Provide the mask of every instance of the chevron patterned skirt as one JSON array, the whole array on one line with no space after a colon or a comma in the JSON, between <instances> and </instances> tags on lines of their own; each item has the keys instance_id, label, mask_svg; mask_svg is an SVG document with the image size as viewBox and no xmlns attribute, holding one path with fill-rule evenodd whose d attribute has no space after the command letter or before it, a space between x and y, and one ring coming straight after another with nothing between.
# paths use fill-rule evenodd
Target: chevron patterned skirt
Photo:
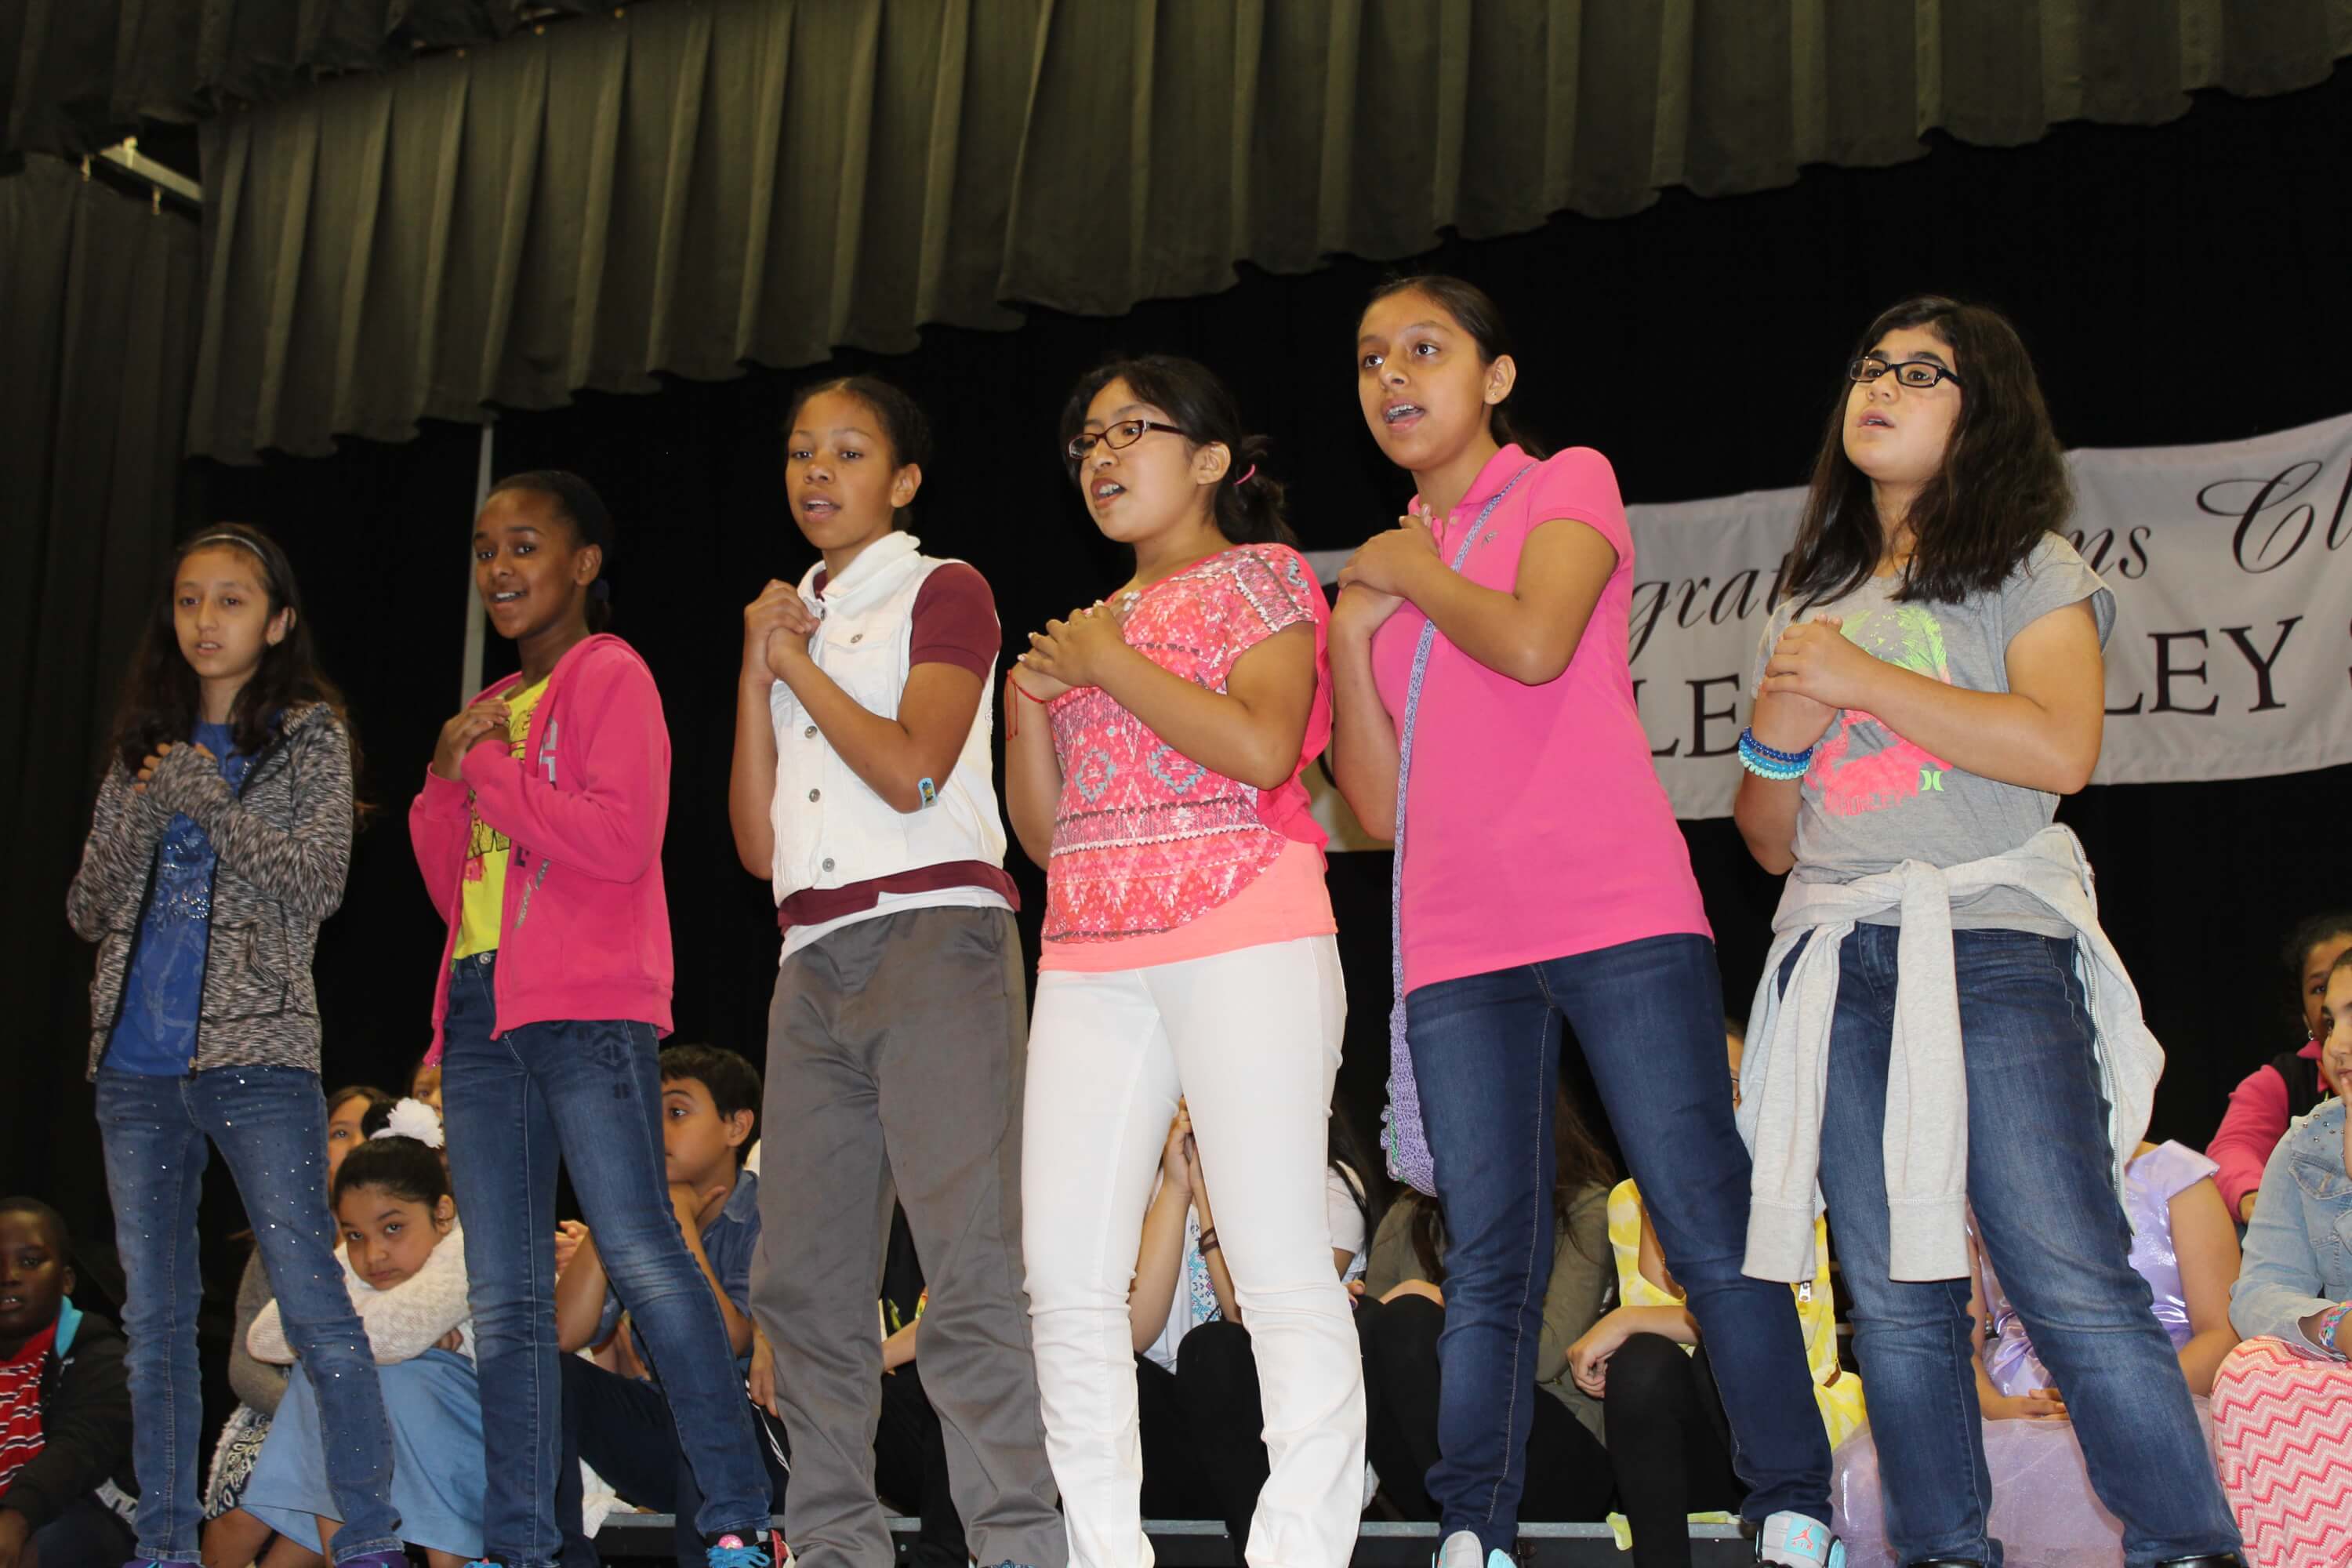
<instances>
[{"instance_id":1,"label":"chevron patterned skirt","mask_svg":"<svg viewBox=\"0 0 2352 1568\"><path fill-rule=\"evenodd\" d=\"M2258 1568L2340 1568L2352 1563L2352 1364L2299 1355L2276 1338L2260 1338L2241 1343L2217 1373L2211 1404L2221 1477L2244 1542L2246 1557Z\"/></svg>"}]
</instances>

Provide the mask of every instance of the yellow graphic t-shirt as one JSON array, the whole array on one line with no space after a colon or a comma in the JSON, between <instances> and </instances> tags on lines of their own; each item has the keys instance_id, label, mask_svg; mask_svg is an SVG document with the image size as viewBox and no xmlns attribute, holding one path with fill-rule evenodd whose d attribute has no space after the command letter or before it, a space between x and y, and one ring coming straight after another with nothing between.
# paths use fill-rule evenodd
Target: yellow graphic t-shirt
<instances>
[{"instance_id":1,"label":"yellow graphic t-shirt","mask_svg":"<svg viewBox=\"0 0 2352 1568\"><path fill-rule=\"evenodd\" d=\"M463 958L499 948L504 890L509 847L507 837L486 825L477 813L472 817L469 845L463 875L459 934L452 958ZM535 685L508 698L509 755L519 761L524 757L530 716L548 688L544 678Z\"/></svg>"}]
</instances>

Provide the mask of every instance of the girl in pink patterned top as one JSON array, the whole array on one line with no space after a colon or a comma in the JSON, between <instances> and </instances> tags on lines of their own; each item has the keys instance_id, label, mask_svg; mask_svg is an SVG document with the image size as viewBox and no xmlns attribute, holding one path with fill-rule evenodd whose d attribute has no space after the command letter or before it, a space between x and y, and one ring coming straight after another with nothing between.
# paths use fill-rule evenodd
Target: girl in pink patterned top
<instances>
[{"instance_id":1,"label":"girl in pink patterned top","mask_svg":"<svg viewBox=\"0 0 2352 1568\"><path fill-rule=\"evenodd\" d=\"M1258 1363L1271 1471L1250 1530L1250 1561L1337 1567L1350 1556L1361 1505L1365 1406L1349 1304L1332 1266L1324 1174L1325 1130L1346 1011L1321 847L1299 777L1330 731L1325 597L1281 518L1280 488L1259 468L1265 442L1244 435L1231 394L1203 366L1159 355L1107 365L1081 381L1064 413L1063 434L1072 474L1102 532L1135 550L1136 574L1107 599L1050 622L1009 678L1007 795L1015 836L1047 875L1045 948L1030 1035L1023 1167L1024 1247L1047 1448L1063 1494L1074 1563L1112 1568L1150 1561L1139 1518L1140 1469L1129 1293L1165 1135L1181 1096L1188 1104L1202 1166L1218 1171L1224 1200L1201 1249L1223 1253Z\"/></svg>"}]
</instances>

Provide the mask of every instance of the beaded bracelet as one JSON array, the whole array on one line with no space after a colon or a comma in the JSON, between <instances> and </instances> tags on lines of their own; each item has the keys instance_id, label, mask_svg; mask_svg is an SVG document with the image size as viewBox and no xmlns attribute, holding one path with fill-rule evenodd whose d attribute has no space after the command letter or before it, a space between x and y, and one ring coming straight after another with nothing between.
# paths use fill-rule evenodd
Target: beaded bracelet
<instances>
[{"instance_id":1,"label":"beaded bracelet","mask_svg":"<svg viewBox=\"0 0 2352 1568\"><path fill-rule=\"evenodd\" d=\"M2341 1358L2347 1353L2337 1345L2337 1331L2347 1314L2352 1314L2352 1303L2341 1303L2331 1309L2321 1316L2315 1340Z\"/></svg>"},{"instance_id":2,"label":"beaded bracelet","mask_svg":"<svg viewBox=\"0 0 2352 1568\"><path fill-rule=\"evenodd\" d=\"M1769 781L1783 782L1801 778L1808 769L1813 748L1808 747L1802 752L1790 753L1767 746L1756 739L1751 729L1744 729L1738 740L1738 752L1742 764L1748 771Z\"/></svg>"}]
</instances>

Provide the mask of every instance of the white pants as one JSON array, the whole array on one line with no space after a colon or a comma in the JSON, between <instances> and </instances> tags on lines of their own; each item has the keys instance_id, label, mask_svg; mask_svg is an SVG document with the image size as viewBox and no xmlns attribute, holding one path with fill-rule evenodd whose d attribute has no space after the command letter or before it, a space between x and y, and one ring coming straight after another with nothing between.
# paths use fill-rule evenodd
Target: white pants
<instances>
[{"instance_id":1,"label":"white pants","mask_svg":"<svg viewBox=\"0 0 2352 1568\"><path fill-rule=\"evenodd\" d=\"M1340 1052L1346 1005L1335 939L1321 935L1163 965L1103 973L1042 973L1030 1033L1023 1161L1024 1237L1038 1382L1048 1455L1063 1496L1074 1568L1149 1568L1154 1560L1139 1519L1140 1458L1129 1298L1144 1216L1179 1094L1186 1098L1217 1232L1257 1362L1271 1471L1251 1523L1250 1568L1341 1568L1351 1556L1361 1510L1366 1419L1360 1359L1349 1300L1334 1268L1326 1199L1327 1119Z\"/></svg>"}]
</instances>

